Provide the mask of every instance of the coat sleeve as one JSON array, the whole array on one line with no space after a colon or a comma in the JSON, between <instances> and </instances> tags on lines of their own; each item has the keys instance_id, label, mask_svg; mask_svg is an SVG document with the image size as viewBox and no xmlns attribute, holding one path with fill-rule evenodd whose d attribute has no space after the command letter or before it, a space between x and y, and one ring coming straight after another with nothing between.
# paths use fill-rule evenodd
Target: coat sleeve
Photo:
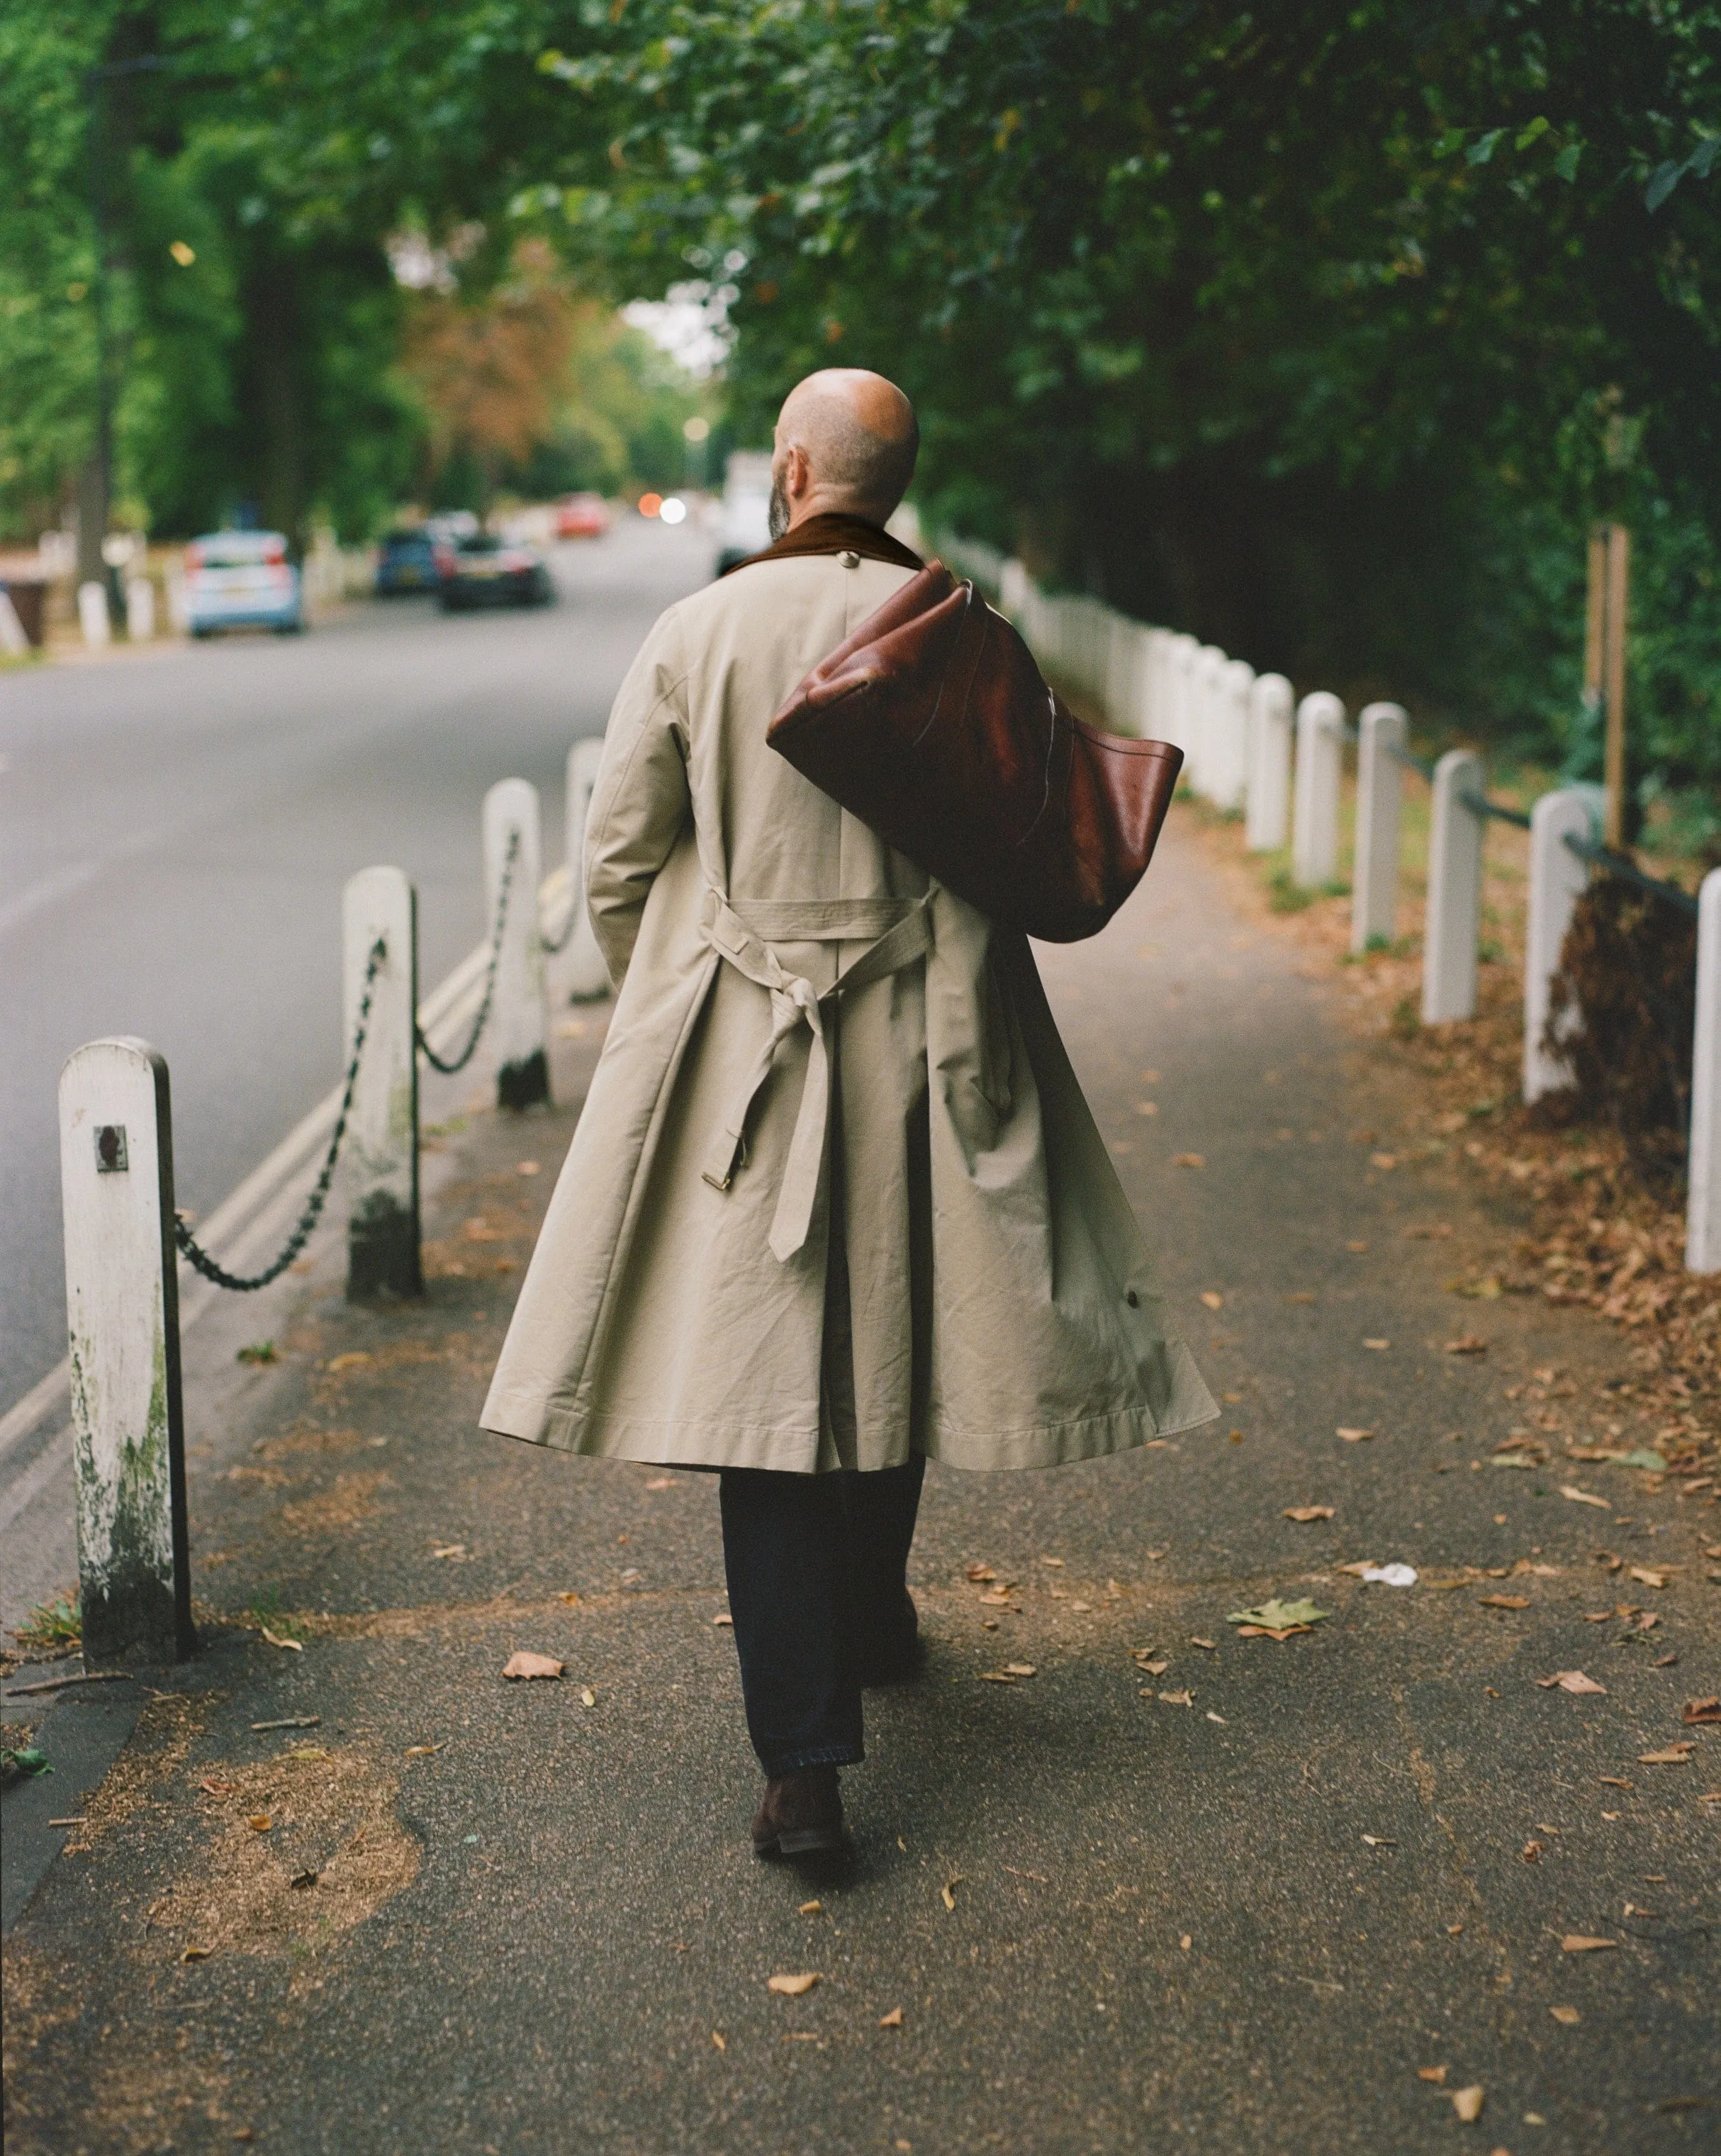
<instances>
[{"instance_id":1,"label":"coat sleeve","mask_svg":"<svg viewBox=\"0 0 1721 2156\"><path fill-rule=\"evenodd\" d=\"M652 884L692 817L687 771L686 670L674 616L666 615L655 625L630 669L612 711L587 821L586 867L587 906L592 923L613 984L618 988L627 971Z\"/></svg>"}]
</instances>

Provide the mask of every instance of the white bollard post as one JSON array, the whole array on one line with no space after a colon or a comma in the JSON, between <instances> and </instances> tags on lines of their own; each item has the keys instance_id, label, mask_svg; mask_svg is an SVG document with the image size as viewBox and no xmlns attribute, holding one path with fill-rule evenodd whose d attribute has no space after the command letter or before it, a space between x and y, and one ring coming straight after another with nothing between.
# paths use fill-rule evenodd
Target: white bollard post
<instances>
[{"instance_id":1,"label":"white bollard post","mask_svg":"<svg viewBox=\"0 0 1721 2156\"><path fill-rule=\"evenodd\" d=\"M1345 711L1341 701L1330 692L1315 691L1304 697L1298 708L1296 723L1295 778L1293 810L1293 880L1300 887L1311 890L1334 881L1338 871Z\"/></svg>"},{"instance_id":2,"label":"white bollard post","mask_svg":"<svg viewBox=\"0 0 1721 2156\"><path fill-rule=\"evenodd\" d=\"M570 1001L592 1000L609 994L608 970L593 932L586 900L586 837L589 806L602 754L602 739L577 741L570 751L567 763L566 795L566 860L571 906L576 910L573 929L561 963Z\"/></svg>"},{"instance_id":3,"label":"white bollard post","mask_svg":"<svg viewBox=\"0 0 1721 2156\"><path fill-rule=\"evenodd\" d=\"M491 786L484 798L483 814L484 889L487 924L494 930L512 834L518 833L489 1022L496 1042L498 1106L520 1110L549 1100L544 958L538 921L541 855L540 808L536 788L523 779L510 778Z\"/></svg>"},{"instance_id":4,"label":"white bollard post","mask_svg":"<svg viewBox=\"0 0 1721 2156\"><path fill-rule=\"evenodd\" d=\"M100 581L90 579L79 585L77 593L77 603L81 634L87 647L96 648L107 645L111 641L111 625L109 614L106 587Z\"/></svg>"},{"instance_id":5,"label":"white bollard post","mask_svg":"<svg viewBox=\"0 0 1721 2156\"><path fill-rule=\"evenodd\" d=\"M1572 1074L1563 1059L1545 1045L1552 987L1575 906L1587 883L1588 866L1565 843L1566 838L1590 839L1596 829L1592 790L1566 788L1544 793L1534 803L1531 814L1524 976L1524 1021L1522 1059L1522 1095L1527 1104L1570 1086ZM1567 1011L1566 1030L1576 1024L1576 1014Z\"/></svg>"},{"instance_id":6,"label":"white bollard post","mask_svg":"<svg viewBox=\"0 0 1721 2156\"><path fill-rule=\"evenodd\" d=\"M1721 867L1709 871L1700 887L1696 1007L1693 1060L1686 1265L1694 1274L1721 1272Z\"/></svg>"},{"instance_id":7,"label":"white bollard post","mask_svg":"<svg viewBox=\"0 0 1721 2156\"><path fill-rule=\"evenodd\" d=\"M58 1089L76 1517L84 1657L89 1666L135 1653L156 1662L182 1659L197 1650L190 1599L168 1068L146 1041L129 1037L95 1040L75 1050L63 1066Z\"/></svg>"},{"instance_id":8,"label":"white bollard post","mask_svg":"<svg viewBox=\"0 0 1721 2156\"><path fill-rule=\"evenodd\" d=\"M1017 558L1012 557L1004 562L1001 572L998 610L1019 627L1027 606L1029 579L1024 565Z\"/></svg>"},{"instance_id":9,"label":"white bollard post","mask_svg":"<svg viewBox=\"0 0 1721 2156\"><path fill-rule=\"evenodd\" d=\"M1467 751L1452 750L1442 756L1435 767L1429 853L1421 1019L1426 1025L1473 1018L1477 1005L1483 830L1483 819L1463 803L1462 795L1483 796L1486 781L1482 759Z\"/></svg>"},{"instance_id":10,"label":"white bollard post","mask_svg":"<svg viewBox=\"0 0 1721 2156\"><path fill-rule=\"evenodd\" d=\"M342 909L344 1044L351 1053L372 951L380 939L387 951L371 978L370 1003L346 1139L349 1199L347 1298L355 1301L384 1293L411 1297L423 1292L419 1193L419 1122L416 1034L417 992L416 893L403 870L375 865L355 874L344 888Z\"/></svg>"},{"instance_id":11,"label":"white bollard post","mask_svg":"<svg viewBox=\"0 0 1721 2156\"><path fill-rule=\"evenodd\" d=\"M1351 952L1361 956L1375 941L1390 944L1396 933L1402 783L1397 752L1403 752L1407 741L1407 714L1396 704L1380 702L1365 706L1359 718L1358 788L1352 890Z\"/></svg>"},{"instance_id":12,"label":"white bollard post","mask_svg":"<svg viewBox=\"0 0 1721 2156\"><path fill-rule=\"evenodd\" d=\"M1287 844L1290 817L1292 757L1292 687L1281 674L1257 675L1252 690L1249 722L1249 773L1246 797L1246 844L1252 852L1276 851Z\"/></svg>"},{"instance_id":13,"label":"white bollard post","mask_svg":"<svg viewBox=\"0 0 1721 2156\"><path fill-rule=\"evenodd\" d=\"M1244 660L1226 660L1217 670L1210 757L1210 793L1216 807L1229 814L1245 808L1248 784L1251 698L1255 678L1253 670Z\"/></svg>"},{"instance_id":14,"label":"white bollard post","mask_svg":"<svg viewBox=\"0 0 1721 2156\"><path fill-rule=\"evenodd\" d=\"M1225 653L1216 645L1198 644L1191 676L1196 715L1192 741L1188 753L1193 769L1191 783L1195 791L1211 801L1214 797L1214 776L1217 758L1221 703L1220 682L1227 661Z\"/></svg>"},{"instance_id":15,"label":"white bollard post","mask_svg":"<svg viewBox=\"0 0 1721 2156\"><path fill-rule=\"evenodd\" d=\"M137 642L151 640L155 635L156 610L155 586L148 577L137 577L130 580L125 587L127 638L130 641Z\"/></svg>"},{"instance_id":16,"label":"white bollard post","mask_svg":"<svg viewBox=\"0 0 1721 2156\"><path fill-rule=\"evenodd\" d=\"M1171 633L1156 626L1146 631L1140 728L1144 738L1167 740L1166 727L1171 723L1169 708L1168 670Z\"/></svg>"},{"instance_id":17,"label":"white bollard post","mask_svg":"<svg viewBox=\"0 0 1721 2156\"><path fill-rule=\"evenodd\" d=\"M1195 723L1194 663L1200 647L1193 636L1181 632L1171 634L1165 665L1167 697L1166 730L1162 738L1185 751L1184 783L1192 784L1190 762Z\"/></svg>"}]
</instances>

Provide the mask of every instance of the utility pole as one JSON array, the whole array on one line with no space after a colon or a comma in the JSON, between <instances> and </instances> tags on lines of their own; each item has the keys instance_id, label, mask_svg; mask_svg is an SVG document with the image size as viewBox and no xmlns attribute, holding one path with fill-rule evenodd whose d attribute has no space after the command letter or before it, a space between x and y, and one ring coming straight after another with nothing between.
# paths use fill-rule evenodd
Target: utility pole
<instances>
[{"instance_id":1,"label":"utility pole","mask_svg":"<svg viewBox=\"0 0 1721 2156\"><path fill-rule=\"evenodd\" d=\"M1626 632L1628 612L1630 535L1624 525L1611 523L1592 527L1589 544L1584 684L1584 701L1586 726L1601 716L1604 724L1603 780L1606 795L1605 838L1610 847L1621 847L1626 835Z\"/></svg>"}]
</instances>

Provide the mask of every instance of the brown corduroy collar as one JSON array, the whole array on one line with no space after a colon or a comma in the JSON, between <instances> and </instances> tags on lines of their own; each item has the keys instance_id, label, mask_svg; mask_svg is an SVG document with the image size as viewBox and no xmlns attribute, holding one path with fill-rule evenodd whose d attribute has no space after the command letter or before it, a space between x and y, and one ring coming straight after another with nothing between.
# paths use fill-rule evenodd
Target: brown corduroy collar
<instances>
[{"instance_id":1,"label":"brown corduroy collar","mask_svg":"<svg viewBox=\"0 0 1721 2156\"><path fill-rule=\"evenodd\" d=\"M827 511L805 519L764 551L733 565L723 573L728 575L744 567L799 556L832 555L844 552L919 572L925 565L919 557L881 527L856 516Z\"/></svg>"}]
</instances>

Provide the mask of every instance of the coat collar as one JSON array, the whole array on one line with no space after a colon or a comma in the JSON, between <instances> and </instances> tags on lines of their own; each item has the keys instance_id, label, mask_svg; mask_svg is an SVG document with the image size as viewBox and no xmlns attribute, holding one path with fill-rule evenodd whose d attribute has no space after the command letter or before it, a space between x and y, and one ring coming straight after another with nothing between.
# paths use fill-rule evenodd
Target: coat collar
<instances>
[{"instance_id":1,"label":"coat collar","mask_svg":"<svg viewBox=\"0 0 1721 2156\"><path fill-rule=\"evenodd\" d=\"M862 518L844 513L822 513L804 520L765 550L731 566L724 574L734 573L736 569L769 561L810 555L832 555L847 551L867 559L884 562L918 572L925 566L920 558L881 527Z\"/></svg>"}]
</instances>

